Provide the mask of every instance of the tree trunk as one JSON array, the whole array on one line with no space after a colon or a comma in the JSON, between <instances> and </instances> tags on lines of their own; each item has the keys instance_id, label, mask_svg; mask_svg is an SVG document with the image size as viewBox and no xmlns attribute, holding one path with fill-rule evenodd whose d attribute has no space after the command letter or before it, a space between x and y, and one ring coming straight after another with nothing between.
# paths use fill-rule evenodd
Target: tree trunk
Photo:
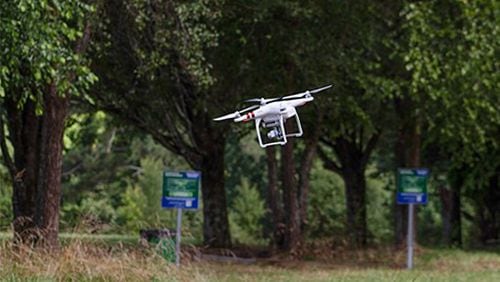
<instances>
[{"instance_id":1,"label":"tree trunk","mask_svg":"<svg viewBox=\"0 0 500 282\"><path fill-rule=\"evenodd\" d=\"M500 242L500 191L499 187L500 179L500 175L497 169L497 173L491 176L487 182L486 187L482 187L483 190L480 194L479 201L477 204L477 209L479 232L479 239L481 243L485 245L487 244Z\"/></svg>"},{"instance_id":2,"label":"tree trunk","mask_svg":"<svg viewBox=\"0 0 500 282\"><path fill-rule=\"evenodd\" d=\"M18 108L16 100L6 98L7 123L8 125L10 141L14 149L14 158L9 166L9 170L13 185L13 192L12 201L14 218L13 223L14 238L16 242L28 244L34 243L36 234L35 229L35 219L34 221L36 202L35 204L38 160L39 156L38 151L40 118L36 116L34 103L29 99L21 110ZM8 152L3 152L4 158L9 158Z\"/></svg>"},{"instance_id":3,"label":"tree trunk","mask_svg":"<svg viewBox=\"0 0 500 282\"><path fill-rule=\"evenodd\" d=\"M271 219L271 245L280 249L284 249L284 231L285 225L283 222L283 210L281 205L282 201L278 189L278 166L276 158L276 151L274 146L266 148L267 171L268 185L266 201L267 202L268 218Z\"/></svg>"},{"instance_id":4,"label":"tree trunk","mask_svg":"<svg viewBox=\"0 0 500 282\"><path fill-rule=\"evenodd\" d=\"M200 167L202 174L203 215L204 221L203 226L204 244L212 247L223 248L231 247L228 218L227 212L226 195L224 184L224 148L225 144L224 140L213 140L212 149L205 151L207 154L203 156Z\"/></svg>"},{"instance_id":5,"label":"tree trunk","mask_svg":"<svg viewBox=\"0 0 500 282\"><path fill-rule=\"evenodd\" d=\"M286 250L292 251L297 249L301 245L300 215L298 196L298 191L295 174L296 173L293 152L293 139L291 138L282 148L282 174L283 196L285 215L285 221L286 225L285 232L285 242L284 246ZM291 130L289 122L285 125L287 131Z\"/></svg>"},{"instance_id":6,"label":"tree trunk","mask_svg":"<svg viewBox=\"0 0 500 282\"><path fill-rule=\"evenodd\" d=\"M14 161L8 166L13 182L13 205L14 217L13 224L15 241L24 244L40 244L49 248L58 248L59 216L59 204L61 193L62 154L63 146L62 142L65 120L69 106L68 99L57 95L56 87L52 83L44 95L43 115L39 116L35 115L35 106L32 101L27 101L21 110L17 106L17 101L6 99L9 133L10 139L14 149ZM4 151L4 157L9 157Z\"/></svg>"},{"instance_id":7,"label":"tree trunk","mask_svg":"<svg viewBox=\"0 0 500 282\"><path fill-rule=\"evenodd\" d=\"M323 138L322 143L332 148L336 155L339 163L329 158L323 150L319 150L320 156L326 168L340 175L343 180L345 185L347 224L348 233L351 239L351 243L357 246L366 246L368 239L367 217L366 206L366 183L365 172L367 164L381 134L381 131L375 131L367 140L363 140L363 128L352 131L350 139L342 136L335 138L334 143L328 140Z\"/></svg>"},{"instance_id":8,"label":"tree trunk","mask_svg":"<svg viewBox=\"0 0 500 282\"><path fill-rule=\"evenodd\" d=\"M367 243L367 225L366 202L366 182L364 174L364 168L360 167L355 170L344 171L341 175L344 181L346 189L346 199L347 225L348 233L352 243L357 246L365 246Z\"/></svg>"},{"instance_id":9,"label":"tree trunk","mask_svg":"<svg viewBox=\"0 0 500 282\"><path fill-rule=\"evenodd\" d=\"M412 102L409 98L395 99L395 108L399 118L398 137L394 149L395 149L396 169L401 167L408 168L416 168L420 167L420 155L421 145L420 126L418 118L413 115L413 111L414 111ZM394 220L395 218L394 231L395 243L398 247L406 243L407 230L408 205L398 205L396 201L396 189L393 197L394 201ZM416 228L418 206L414 205L414 231Z\"/></svg>"},{"instance_id":10,"label":"tree trunk","mask_svg":"<svg viewBox=\"0 0 500 282\"><path fill-rule=\"evenodd\" d=\"M445 245L452 246L456 246L460 247L462 245L461 228L461 222L460 199L460 186L455 186L450 189L443 187L439 188L441 202L442 206L442 212L441 210L443 225L443 241Z\"/></svg>"},{"instance_id":11,"label":"tree trunk","mask_svg":"<svg viewBox=\"0 0 500 282\"><path fill-rule=\"evenodd\" d=\"M300 168L299 173L299 192L300 216L300 225L302 234L307 228L307 218L308 200L308 196L310 188L310 172L312 168L314 160L316 156L318 143L319 141L321 116L320 118L318 113L318 119L316 127L312 136L306 140L306 146L303 154Z\"/></svg>"},{"instance_id":12,"label":"tree trunk","mask_svg":"<svg viewBox=\"0 0 500 282\"><path fill-rule=\"evenodd\" d=\"M56 89L56 87L53 83L44 99L45 112L42 118L40 146L40 163L39 167L37 191L37 210L35 220L37 227L43 232L44 244L51 248L58 248L59 219L59 215L61 191L62 158L63 144L63 138L65 126L65 122L69 107L69 102L68 98L59 96Z\"/></svg>"},{"instance_id":13,"label":"tree trunk","mask_svg":"<svg viewBox=\"0 0 500 282\"><path fill-rule=\"evenodd\" d=\"M349 139L338 137L333 145L334 149L341 164L341 168L339 173L343 180L345 185L346 206L347 218L347 228L352 244L359 246L365 246L367 242L366 196L366 186L365 171L369 156L373 149L374 144L363 151L356 142L355 138ZM374 134L368 143L374 143L379 138Z\"/></svg>"}]
</instances>

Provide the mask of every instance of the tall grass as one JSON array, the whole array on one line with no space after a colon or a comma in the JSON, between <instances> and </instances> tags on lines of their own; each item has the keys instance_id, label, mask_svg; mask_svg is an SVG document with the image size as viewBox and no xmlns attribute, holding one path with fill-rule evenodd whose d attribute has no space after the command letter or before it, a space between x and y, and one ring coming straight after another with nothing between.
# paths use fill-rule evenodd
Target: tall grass
<instances>
[{"instance_id":1,"label":"tall grass","mask_svg":"<svg viewBox=\"0 0 500 282\"><path fill-rule=\"evenodd\" d=\"M500 281L500 253L494 250L490 252L417 248L414 270L409 271L404 268L405 256L404 250L395 250L391 248L375 248L360 250L333 248L323 245L313 246L297 256L290 256L286 254L276 255L270 258L262 258L251 264L208 261L199 255L199 250L185 246L180 268L168 262L153 248L144 247L139 244L128 241L124 244L114 239L100 238L92 240L78 236L65 239L60 250L52 252L23 247L16 248L7 240L0 241L0 280L15 281L288 281L477 281Z\"/></svg>"},{"instance_id":2,"label":"tall grass","mask_svg":"<svg viewBox=\"0 0 500 282\"><path fill-rule=\"evenodd\" d=\"M193 280L204 281L203 275L195 270L186 261L183 267L179 268L168 262L153 249L148 248L128 247L121 244L110 245L89 243L83 243L79 240L72 240L58 250L52 252L24 247L15 247L5 241L0 244L0 278L12 281L22 280L39 281L159 281L189 281Z\"/></svg>"}]
</instances>

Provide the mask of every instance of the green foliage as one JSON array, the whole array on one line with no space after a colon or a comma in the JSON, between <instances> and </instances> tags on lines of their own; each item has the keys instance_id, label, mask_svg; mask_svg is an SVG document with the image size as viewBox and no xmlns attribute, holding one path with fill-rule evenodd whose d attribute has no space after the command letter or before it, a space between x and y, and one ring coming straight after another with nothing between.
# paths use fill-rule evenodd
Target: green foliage
<instances>
[{"instance_id":1,"label":"green foliage","mask_svg":"<svg viewBox=\"0 0 500 282\"><path fill-rule=\"evenodd\" d=\"M391 217L392 215L392 209L394 202L394 190L395 184L393 180L393 173L375 175L372 168L367 170L367 191L366 195L367 205L367 224L369 232L371 235L371 241L375 243L386 243L392 240L392 235L393 229Z\"/></svg>"},{"instance_id":2,"label":"green foliage","mask_svg":"<svg viewBox=\"0 0 500 282\"><path fill-rule=\"evenodd\" d=\"M66 169L64 185L63 220L63 229L72 229L81 227L89 222L92 218L98 220L102 226L110 230L127 233L135 233L142 228L159 228L164 227L175 228L175 211L162 209L160 205L161 201L162 171L166 168L173 170L180 170L189 168L184 161L154 142L150 136L146 137L128 128L118 125L107 115L102 112L93 113L75 113L70 119L69 126L65 134L65 145L66 149L64 166ZM199 212L186 213L184 223L185 231L199 237L201 225L201 216ZM111 208L115 213L110 213Z\"/></svg>"},{"instance_id":3,"label":"green foliage","mask_svg":"<svg viewBox=\"0 0 500 282\"><path fill-rule=\"evenodd\" d=\"M137 184L142 190L146 200L144 209L143 210L144 214L149 218L149 223L157 223L161 222L160 218L160 214L165 211L161 207L162 187L163 181L162 177L163 167L161 160L152 158L153 157L148 157L141 160L140 165L142 169L142 173L139 177Z\"/></svg>"},{"instance_id":4,"label":"green foliage","mask_svg":"<svg viewBox=\"0 0 500 282\"><path fill-rule=\"evenodd\" d=\"M239 194L238 190L242 182L242 176L244 176L247 181L257 188L261 195L265 195L264 190L266 186L265 174L266 172L265 153L259 146L255 139L255 133L251 132L239 140L235 136L229 137L226 146L224 159L225 167L225 182L226 192L228 196L228 202L230 207L234 204L233 199Z\"/></svg>"},{"instance_id":5,"label":"green foliage","mask_svg":"<svg viewBox=\"0 0 500 282\"><path fill-rule=\"evenodd\" d=\"M128 186L122 198L122 202L118 208L119 217L117 222L125 227L125 232L136 232L140 229L157 228L164 228L175 229L176 225L176 209L165 209L161 207L162 187L162 173L164 170L163 162L157 158L151 157L146 157L140 161L141 172L137 180L134 184ZM201 237L201 221L202 216L200 211L184 212L183 226L183 230L186 234L197 238ZM176 170L171 167L170 170Z\"/></svg>"},{"instance_id":6,"label":"green foliage","mask_svg":"<svg viewBox=\"0 0 500 282\"><path fill-rule=\"evenodd\" d=\"M140 138L135 132L125 127L116 124L108 116L101 112L77 113L70 116L64 137L65 149L63 167L63 194L64 204L69 203L77 204L81 202L87 192L94 192L105 191L110 198L113 206L117 206L121 194L127 185L129 178L133 176L135 166L132 165L140 160L130 158L131 150L130 146L135 138Z\"/></svg>"},{"instance_id":7,"label":"green foliage","mask_svg":"<svg viewBox=\"0 0 500 282\"><path fill-rule=\"evenodd\" d=\"M219 1L209 1L203 0L178 2L158 1L150 3L143 1L125 1L126 10L134 20L134 25L129 28L136 31L137 39L146 45L137 44L133 47L137 58L141 61L137 74L151 81L157 79L157 70L177 63L171 56L173 49L179 55L188 72L196 79L202 88L212 85L215 81L214 77L210 74L211 65L207 63L205 49L217 46L218 33L214 26L214 24L220 16L220 12L216 8Z\"/></svg>"},{"instance_id":8,"label":"green foliage","mask_svg":"<svg viewBox=\"0 0 500 282\"><path fill-rule=\"evenodd\" d=\"M315 161L313 169L311 173L311 190L309 195L308 212L308 225L307 230L312 238L321 238L335 236L343 236L345 231L346 216L345 211L345 191L342 181L339 176L323 168L321 162Z\"/></svg>"},{"instance_id":9,"label":"green foliage","mask_svg":"<svg viewBox=\"0 0 500 282\"><path fill-rule=\"evenodd\" d=\"M0 164L0 230L4 230L8 228L12 221L13 216L12 209L12 201L11 203L12 195L12 189L10 184L6 179L2 177L2 172L6 174L3 170L3 168Z\"/></svg>"},{"instance_id":10,"label":"green foliage","mask_svg":"<svg viewBox=\"0 0 500 282\"><path fill-rule=\"evenodd\" d=\"M164 145L193 162L206 152L202 141L214 136L229 136L225 153L225 178L230 208L229 217L234 240L245 243L263 242L262 223L265 210L262 198L265 181L265 152L256 146L251 126L234 129L231 136L225 135L229 126L209 123L212 117L232 108L241 97L268 96L328 82L334 82L333 95L318 96L316 106L303 109L305 136L319 108L326 114L324 137L332 139L341 135L360 144L377 129L383 129L393 141L394 118L388 110L393 98L408 98L423 120L424 154L433 155L436 146L440 150L441 171L467 168L467 176L462 211L473 216L484 203L485 181L498 172L500 116L499 32L497 1L392 1L388 4L369 1L149 1L100 1L106 12L100 15L94 48L95 70L103 81L95 91L112 113L122 110L120 125L107 114L80 109L71 115L65 137L63 205L62 214L63 228L72 229L91 220L93 229L135 232L140 228L175 227L175 211L160 208L161 171L186 169L190 166L179 156L165 150ZM84 35L86 20L94 9L81 1L47 1L18 0L0 2L0 102L14 94L20 105L29 98L41 102L42 90L55 81L60 94L82 94L96 79L87 66L90 62L74 48ZM345 196L342 181L315 162L311 177L307 228L310 239L345 235ZM367 172L367 223L374 242L382 242L391 237L394 183L390 171L396 160L390 142L382 145L375 161L383 173ZM434 244L440 235L439 199L432 194L430 203L419 211L419 241ZM4 167L0 166L0 228L8 227L12 216L9 185ZM196 237L201 235L202 213L185 212L184 228ZM474 225L465 220L463 229L467 240L477 236ZM122 125L123 120L153 134L155 139Z\"/></svg>"},{"instance_id":11,"label":"green foliage","mask_svg":"<svg viewBox=\"0 0 500 282\"><path fill-rule=\"evenodd\" d=\"M117 215L115 208L111 204L110 198L104 191L97 193L86 193L85 196L79 204L68 203L63 205L60 212L61 214L61 229L70 229L75 230L78 232L89 232L93 233L98 232L106 232L115 231L114 226Z\"/></svg>"},{"instance_id":12,"label":"green foliage","mask_svg":"<svg viewBox=\"0 0 500 282\"><path fill-rule=\"evenodd\" d=\"M133 230L137 231L141 228L156 228L160 226L166 226L170 228L174 228L176 223L175 218L170 211L161 208L162 184L162 180L163 164L160 160L150 156L140 160L140 174L134 186L130 186L126 189L119 212L122 221Z\"/></svg>"},{"instance_id":13,"label":"green foliage","mask_svg":"<svg viewBox=\"0 0 500 282\"><path fill-rule=\"evenodd\" d=\"M498 188L490 181L498 176L500 139L500 113L498 109L500 104L500 64L498 59L500 44L498 38L500 33L498 1L468 1L453 0L449 1L426 1L407 4L404 13L406 23L402 26L408 35L408 48L403 52L406 68L411 74L410 92L418 98L419 112L428 124L424 146L438 148L445 160L449 174L460 174L464 181L460 187L452 187L460 190L463 197L460 204L464 206L467 197L477 207L475 219L479 233L489 233L493 238L498 238L498 227L487 230L487 226L495 226L495 219L500 213L497 203L487 199L496 198L495 194L488 191Z\"/></svg>"},{"instance_id":14,"label":"green foliage","mask_svg":"<svg viewBox=\"0 0 500 282\"><path fill-rule=\"evenodd\" d=\"M497 107L500 103L500 94L498 90L500 86L500 64L497 58L500 47L498 37L500 30L498 23L498 1L477 1L467 2L457 0L444 2L440 1L430 1L409 4L405 12L407 22L404 26L409 34L409 48L405 56L406 67L412 74L410 90L428 102L420 111L429 119L429 134L427 142L441 144L451 155L452 167L459 167L468 163L484 163L480 159L483 154L491 155L492 148L499 146L497 135L500 124L500 112ZM479 179L485 171L483 166L482 171L473 177ZM499 162L497 157L493 162Z\"/></svg>"},{"instance_id":15,"label":"green foliage","mask_svg":"<svg viewBox=\"0 0 500 282\"><path fill-rule=\"evenodd\" d=\"M13 216L12 205L12 186L10 182L10 176L8 173L7 168L3 165L2 160L3 160L1 150L0 152L0 230L4 230L9 227L12 221Z\"/></svg>"},{"instance_id":16,"label":"green foliage","mask_svg":"<svg viewBox=\"0 0 500 282\"><path fill-rule=\"evenodd\" d=\"M145 211L147 207L146 203L147 201L146 197L143 192L139 187L131 187L133 186L127 188L123 196L122 201L122 205L118 209L119 220L119 224L125 228L132 231L137 231L145 225L143 221L145 218Z\"/></svg>"},{"instance_id":17,"label":"green foliage","mask_svg":"<svg viewBox=\"0 0 500 282\"><path fill-rule=\"evenodd\" d=\"M265 242L263 235L262 221L266 211L264 202L261 197L256 187L251 185L248 179L242 177L241 183L237 188L237 194L233 201L233 205L229 210L229 216L230 228L232 237L235 242L250 244L262 243Z\"/></svg>"},{"instance_id":18,"label":"green foliage","mask_svg":"<svg viewBox=\"0 0 500 282\"><path fill-rule=\"evenodd\" d=\"M77 0L63 1L46 1L18 0L14 1L2 1L0 5L1 16L0 21L0 76L0 98L6 95L17 96L20 107L27 98L38 102L38 112L41 113L41 97L48 84L55 83L58 91L61 95L82 93L82 90L87 89L98 78L88 69L85 57L80 54L82 50L75 50L75 43L83 37L86 16L93 11L93 7Z\"/></svg>"}]
</instances>

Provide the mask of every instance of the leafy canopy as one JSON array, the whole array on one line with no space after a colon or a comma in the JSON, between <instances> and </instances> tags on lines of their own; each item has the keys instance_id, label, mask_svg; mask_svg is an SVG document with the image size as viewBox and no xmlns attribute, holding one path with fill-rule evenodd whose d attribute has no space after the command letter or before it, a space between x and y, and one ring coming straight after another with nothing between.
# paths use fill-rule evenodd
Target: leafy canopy
<instances>
[{"instance_id":1,"label":"leafy canopy","mask_svg":"<svg viewBox=\"0 0 500 282\"><path fill-rule=\"evenodd\" d=\"M93 10L92 6L77 0L58 1L18 0L0 1L0 102L8 95L16 96L19 106L28 99L37 100L38 107L37 111L41 114L41 98L48 85L55 84L59 93L64 94L77 94L88 87L97 79L86 65L86 60L78 51L79 40L84 34L86 15Z\"/></svg>"}]
</instances>

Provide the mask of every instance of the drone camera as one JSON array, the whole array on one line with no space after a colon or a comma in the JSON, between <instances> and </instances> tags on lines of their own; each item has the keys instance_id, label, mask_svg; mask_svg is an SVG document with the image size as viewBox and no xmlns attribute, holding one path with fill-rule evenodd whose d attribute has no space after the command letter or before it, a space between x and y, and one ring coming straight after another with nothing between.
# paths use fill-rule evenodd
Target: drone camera
<instances>
[{"instance_id":1,"label":"drone camera","mask_svg":"<svg viewBox=\"0 0 500 282\"><path fill-rule=\"evenodd\" d=\"M276 138L280 139L281 137L280 131L276 128L272 130L267 133L267 137L270 139L272 139Z\"/></svg>"}]
</instances>

